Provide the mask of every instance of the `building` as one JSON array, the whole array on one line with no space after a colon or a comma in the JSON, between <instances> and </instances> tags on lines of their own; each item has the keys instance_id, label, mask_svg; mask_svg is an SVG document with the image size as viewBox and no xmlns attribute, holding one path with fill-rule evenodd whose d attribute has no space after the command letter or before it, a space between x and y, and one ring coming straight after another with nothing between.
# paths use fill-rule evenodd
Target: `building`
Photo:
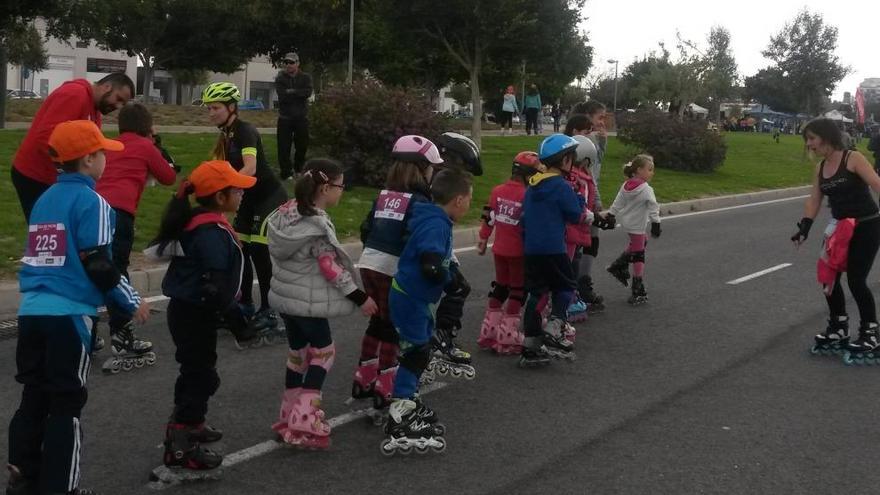
<instances>
[{"instance_id":1,"label":"building","mask_svg":"<svg viewBox=\"0 0 880 495\"><path fill-rule=\"evenodd\" d=\"M852 98L852 94L849 92L844 92L843 94L843 98L842 103L847 105L851 105L853 102Z\"/></svg>"},{"instance_id":2,"label":"building","mask_svg":"<svg viewBox=\"0 0 880 495\"><path fill-rule=\"evenodd\" d=\"M48 55L48 69L34 72L19 66L7 65L7 89L31 90L44 97L68 80L80 78L96 81L111 72L124 72L137 84L137 93L142 95L143 83L143 70L136 55L130 57L123 52L113 52L100 49L94 42L84 42L73 39L68 42L50 37L44 44ZM246 99L262 101L264 108L274 108L277 104L277 96L274 90L274 78L278 71L267 57L256 57L238 72L231 74L208 73L208 82L229 81L238 85ZM168 71L157 69L154 73L153 87L151 94L154 100L165 103L188 104L199 95L202 87L189 88L177 83ZM36 25L41 34L45 33L45 24L37 19Z\"/></svg>"},{"instance_id":3,"label":"building","mask_svg":"<svg viewBox=\"0 0 880 495\"><path fill-rule=\"evenodd\" d=\"M61 40L50 38L44 43L48 56L48 69L35 72L19 66L7 65L7 89L15 89L30 90L44 97L66 81L78 78L84 78L95 82L111 72L124 72L134 80L137 74L137 58L128 56L122 52L111 52L100 49L94 43L71 40L69 45ZM45 33L45 24L38 20L35 25L41 33Z\"/></svg>"},{"instance_id":4,"label":"building","mask_svg":"<svg viewBox=\"0 0 880 495\"><path fill-rule=\"evenodd\" d=\"M860 85L859 87L862 91L866 104L880 102L880 78L866 78Z\"/></svg>"}]
</instances>

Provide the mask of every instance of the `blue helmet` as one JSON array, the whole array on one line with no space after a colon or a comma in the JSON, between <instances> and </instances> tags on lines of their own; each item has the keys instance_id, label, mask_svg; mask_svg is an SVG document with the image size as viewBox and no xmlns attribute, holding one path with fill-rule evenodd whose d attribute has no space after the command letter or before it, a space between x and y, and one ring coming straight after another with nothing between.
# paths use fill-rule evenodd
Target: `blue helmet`
<instances>
[{"instance_id":1,"label":"blue helmet","mask_svg":"<svg viewBox=\"0 0 880 495\"><path fill-rule=\"evenodd\" d=\"M560 133L556 133L549 136L541 142L538 152L540 161L546 164L551 164L561 160L567 153L574 153L578 146L578 141L571 137Z\"/></svg>"}]
</instances>

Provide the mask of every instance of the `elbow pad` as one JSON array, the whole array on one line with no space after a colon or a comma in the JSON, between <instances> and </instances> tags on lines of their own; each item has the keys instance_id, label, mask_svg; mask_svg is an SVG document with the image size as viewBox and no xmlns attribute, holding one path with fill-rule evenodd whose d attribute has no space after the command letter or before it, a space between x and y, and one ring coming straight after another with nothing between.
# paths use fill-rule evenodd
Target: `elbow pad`
<instances>
[{"instance_id":1,"label":"elbow pad","mask_svg":"<svg viewBox=\"0 0 880 495\"><path fill-rule=\"evenodd\" d=\"M426 252L421 255L420 260L420 264L422 275L427 279L435 283L441 283L445 281L448 270L443 265L443 258L440 254L432 252Z\"/></svg>"},{"instance_id":2,"label":"elbow pad","mask_svg":"<svg viewBox=\"0 0 880 495\"><path fill-rule=\"evenodd\" d=\"M104 249L93 249L95 250L80 252L80 258L84 269L91 282L103 293L108 292L119 284L121 277L120 273L109 257Z\"/></svg>"}]
</instances>

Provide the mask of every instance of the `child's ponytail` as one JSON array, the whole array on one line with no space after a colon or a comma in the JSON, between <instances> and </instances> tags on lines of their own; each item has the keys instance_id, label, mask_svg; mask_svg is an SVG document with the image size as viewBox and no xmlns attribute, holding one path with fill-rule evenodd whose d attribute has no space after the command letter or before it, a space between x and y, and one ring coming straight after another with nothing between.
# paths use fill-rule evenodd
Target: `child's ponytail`
<instances>
[{"instance_id":1,"label":"child's ponytail","mask_svg":"<svg viewBox=\"0 0 880 495\"><path fill-rule=\"evenodd\" d=\"M193 210L188 197L195 192L195 187L189 180L185 180L180 183L177 191L167 205L163 214L157 236L150 244L159 244L159 254L161 255L164 248L171 241L179 240L185 227L193 217Z\"/></svg>"}]
</instances>

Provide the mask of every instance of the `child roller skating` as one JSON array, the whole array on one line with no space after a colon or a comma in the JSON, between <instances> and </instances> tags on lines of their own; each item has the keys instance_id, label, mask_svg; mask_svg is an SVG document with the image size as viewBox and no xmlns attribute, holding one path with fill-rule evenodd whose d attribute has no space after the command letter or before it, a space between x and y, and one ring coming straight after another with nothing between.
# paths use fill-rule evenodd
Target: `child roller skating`
<instances>
[{"instance_id":1,"label":"child roller skating","mask_svg":"<svg viewBox=\"0 0 880 495\"><path fill-rule=\"evenodd\" d=\"M278 420L271 427L286 444L323 450L329 447L330 427L321 408L323 382L335 359L335 345L332 339L328 318L349 314L359 306L364 315L371 316L377 312L377 304L358 287L358 279L351 260L337 239L334 226L326 212L327 208L338 204L344 190L344 179L341 165L329 159L313 159L306 163L305 170L295 186L296 200L284 204L269 218L268 233L269 248L274 269L269 298L271 306L278 309L285 323L289 345L285 383Z\"/></svg>"},{"instance_id":2,"label":"child roller skating","mask_svg":"<svg viewBox=\"0 0 880 495\"><path fill-rule=\"evenodd\" d=\"M376 303L378 310L370 319L362 340L359 361L352 384L352 394L347 403L355 409L365 406L375 409L369 413L377 424L383 422L387 412L398 367L398 336L390 317L388 300L391 283L408 236L407 223L411 217L413 205L430 202L430 183L436 167L443 163L439 150L432 142L423 137L411 135L401 137L396 141L391 153L392 163L386 178L385 187L379 194L366 218L361 225L361 237L364 247L358 264L365 291Z\"/></svg>"},{"instance_id":3,"label":"child roller skating","mask_svg":"<svg viewBox=\"0 0 880 495\"><path fill-rule=\"evenodd\" d=\"M569 174L576 157L577 140L561 134L553 134L542 142L539 149L539 159L548 169L546 173L537 173L531 177L524 198L522 219L524 231L525 279L527 294L523 325L525 335L520 360L522 368L549 364L550 357L574 359L574 345L565 337L564 332L567 328L567 309L572 300L575 286L571 260L567 254L565 240L566 224L583 223L586 219L584 215L584 199L575 194L564 178ZM550 317L543 329L538 306L540 300L548 294L551 305Z\"/></svg>"},{"instance_id":4,"label":"child roller skating","mask_svg":"<svg viewBox=\"0 0 880 495\"><path fill-rule=\"evenodd\" d=\"M61 170L56 182L37 199L29 216L25 250L19 274L21 301L18 311L18 339L15 353L16 381L23 385L20 404L9 423L8 469L10 473L6 494L93 494L91 490L79 489L81 448L84 444L80 421L88 396L87 388L93 339L91 318L96 316L99 305L115 306L122 317L144 323L149 316L149 308L112 262L111 245L116 224L114 211L94 189L105 168L105 151L121 151L125 146L120 142L106 139L93 121L76 120L58 123L49 137L46 152Z\"/></svg>"},{"instance_id":5,"label":"child roller skating","mask_svg":"<svg viewBox=\"0 0 880 495\"><path fill-rule=\"evenodd\" d=\"M391 455L396 452L407 453L414 449L420 453L430 450L441 451L445 446L442 436L443 429L431 424L427 418L436 418L436 414L424 405L418 396L419 379L429 364L432 355L431 340L434 329L432 305L436 304L451 279L450 266L452 255L452 223L467 213L472 195L470 174L454 169L440 171L432 184L432 194L435 204L421 203L414 206L409 226L411 234L401 255L389 297L391 318L400 337L400 352L399 365L385 431L388 437L381 445L382 454Z\"/></svg>"},{"instance_id":6,"label":"child roller skating","mask_svg":"<svg viewBox=\"0 0 880 495\"><path fill-rule=\"evenodd\" d=\"M485 255L489 238L494 231L495 238L492 250L495 269L495 276L477 343L480 348L492 350L501 355L518 354L522 351L521 311L524 298L524 266L521 218L523 209L523 202L529 177L538 172L541 167L537 153L524 151L517 154L513 161L511 176L506 182L493 188L488 203L483 209L482 220L477 248L478 254Z\"/></svg>"},{"instance_id":7,"label":"child roller skating","mask_svg":"<svg viewBox=\"0 0 880 495\"><path fill-rule=\"evenodd\" d=\"M107 169L96 185L96 190L112 207L116 215L116 226L112 243L113 263L121 273L127 275L133 241L138 204L148 182L158 182L164 185L172 185L176 179L176 170L166 159L153 131L153 119L148 109L137 102L124 106L119 113L119 140L125 144L125 150L107 152ZM116 373L155 364L156 358L151 342L139 339L131 321L112 306L108 308L112 357L106 360L102 366L104 373Z\"/></svg>"},{"instance_id":8,"label":"child roller skating","mask_svg":"<svg viewBox=\"0 0 880 495\"><path fill-rule=\"evenodd\" d=\"M240 290L244 259L237 236L224 215L238 210L244 190L253 186L257 179L236 172L228 162L216 160L201 163L181 185L166 209L158 235L148 250L156 256L172 256L162 285L163 294L170 298L167 311L168 327L176 347L175 355L181 369L174 388L174 409L166 427L164 463L168 467L197 471L217 469L222 462L222 456L205 448L201 444L219 440L223 435L206 424L208 400L217 391L220 381L216 369L217 330L223 325L231 328L239 341L246 342L253 339L253 334L248 332L235 300ZM188 198L194 194L198 207L193 209Z\"/></svg>"},{"instance_id":9,"label":"child roller skating","mask_svg":"<svg viewBox=\"0 0 880 495\"><path fill-rule=\"evenodd\" d=\"M593 242L592 231L593 213L597 199L597 190L588 169L596 161L597 153L595 146L589 138L581 135L573 136L578 143L575 160L570 173L565 177L577 195L582 198L585 204L584 211L584 222L566 225L566 247L567 253L572 263L572 269L575 279L579 280L580 264L584 250L589 250ZM574 323L587 320L588 305L578 290L575 290L573 299L567 310L569 322ZM571 331L568 336L573 339L575 333Z\"/></svg>"},{"instance_id":10,"label":"child roller skating","mask_svg":"<svg viewBox=\"0 0 880 495\"><path fill-rule=\"evenodd\" d=\"M629 236L629 244L622 254L607 268L608 272L624 286L631 286L631 295L628 299L628 303L635 306L646 303L648 299L643 280L645 260L646 234L647 226L650 221L650 233L653 238L659 238L661 234L659 207L653 189L648 183L654 175L654 167L653 158L648 155L637 155L632 161L623 166L624 175L628 178L621 187L610 209L601 216L604 222L611 224L620 223ZM633 269L630 275L630 264Z\"/></svg>"}]
</instances>

